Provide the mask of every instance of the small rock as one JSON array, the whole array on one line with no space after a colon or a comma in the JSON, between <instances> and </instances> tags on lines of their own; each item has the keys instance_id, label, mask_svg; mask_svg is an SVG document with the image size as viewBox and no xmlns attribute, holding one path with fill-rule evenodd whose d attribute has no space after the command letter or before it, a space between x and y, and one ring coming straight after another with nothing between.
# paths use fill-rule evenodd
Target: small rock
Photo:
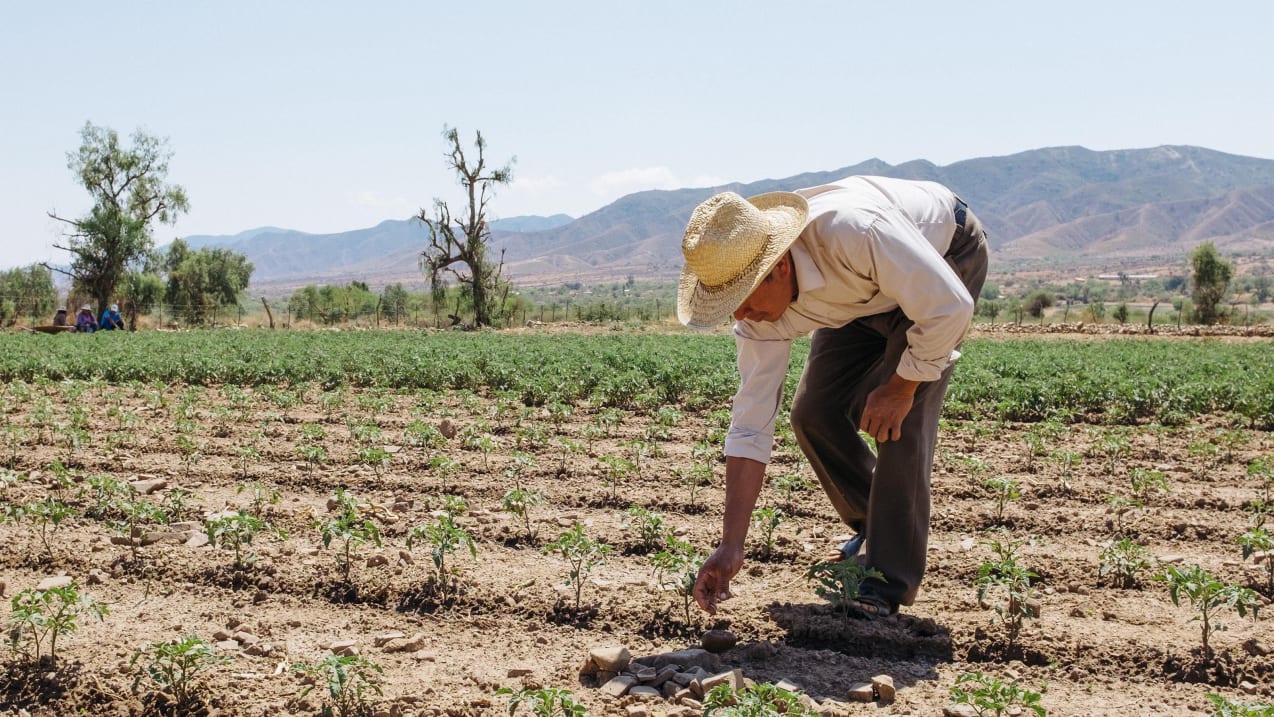
<instances>
[{"instance_id":1,"label":"small rock","mask_svg":"<svg viewBox=\"0 0 1274 717\"><path fill-rule=\"evenodd\" d=\"M1255 638L1251 638L1242 643L1242 647L1250 656L1264 656L1270 654L1271 650L1268 645ZM3 583L0 583L0 595L3 595Z\"/></svg>"},{"instance_id":2,"label":"small rock","mask_svg":"<svg viewBox=\"0 0 1274 717\"><path fill-rule=\"evenodd\" d=\"M1253 695L1258 693L1258 687L1255 683L1245 680L1239 683L1239 689L1246 694Z\"/></svg>"},{"instance_id":3,"label":"small rock","mask_svg":"<svg viewBox=\"0 0 1274 717\"><path fill-rule=\"evenodd\" d=\"M979 717L979 714L972 705L964 704L943 707L943 717Z\"/></svg>"},{"instance_id":4,"label":"small rock","mask_svg":"<svg viewBox=\"0 0 1274 717\"><path fill-rule=\"evenodd\" d=\"M154 479L135 481L128 484L140 495L148 495L167 486L167 480L163 478L154 478Z\"/></svg>"},{"instance_id":5,"label":"small rock","mask_svg":"<svg viewBox=\"0 0 1274 717\"><path fill-rule=\"evenodd\" d=\"M609 680L600 687L601 692L615 698L622 697L635 684L636 680L632 676L624 675L619 675Z\"/></svg>"},{"instance_id":6,"label":"small rock","mask_svg":"<svg viewBox=\"0 0 1274 717\"><path fill-rule=\"evenodd\" d=\"M643 699L650 698L661 699L662 695L659 689L644 685L631 686L627 694L631 696Z\"/></svg>"},{"instance_id":7,"label":"small rock","mask_svg":"<svg viewBox=\"0 0 1274 717\"><path fill-rule=\"evenodd\" d=\"M230 652L238 651L240 646L235 640L223 640L215 642L215 646L220 650L225 651L232 651Z\"/></svg>"},{"instance_id":8,"label":"small rock","mask_svg":"<svg viewBox=\"0 0 1274 717\"><path fill-rule=\"evenodd\" d=\"M254 634L243 631L239 631L234 634L233 637L238 643L245 645L252 645L259 642L259 638Z\"/></svg>"},{"instance_id":9,"label":"small rock","mask_svg":"<svg viewBox=\"0 0 1274 717\"><path fill-rule=\"evenodd\" d=\"M961 550L965 552L971 551L976 545L976 541L972 538L965 538L961 541L960 546Z\"/></svg>"},{"instance_id":10,"label":"small rock","mask_svg":"<svg viewBox=\"0 0 1274 717\"><path fill-rule=\"evenodd\" d=\"M511 678L515 678L527 676L533 674L533 669L526 667L511 667L507 672L507 677Z\"/></svg>"},{"instance_id":11,"label":"small rock","mask_svg":"<svg viewBox=\"0 0 1274 717\"><path fill-rule=\"evenodd\" d=\"M734 634L726 630L715 629L704 632L701 638L701 647L711 653L721 653L727 651L735 646L738 640Z\"/></svg>"},{"instance_id":12,"label":"small rock","mask_svg":"<svg viewBox=\"0 0 1274 717\"><path fill-rule=\"evenodd\" d=\"M393 631L378 635L373 638L373 645L378 648L383 647L388 643L392 641L406 638L405 634L399 631Z\"/></svg>"},{"instance_id":13,"label":"small rock","mask_svg":"<svg viewBox=\"0 0 1274 717\"><path fill-rule=\"evenodd\" d=\"M449 419L443 419L439 427L439 431L446 439L450 440L454 438L457 432L456 424Z\"/></svg>"},{"instance_id":14,"label":"small rock","mask_svg":"<svg viewBox=\"0 0 1274 717\"><path fill-rule=\"evenodd\" d=\"M389 564L389 558L384 555L373 555L367 559L366 563L368 568L383 566Z\"/></svg>"},{"instance_id":15,"label":"small rock","mask_svg":"<svg viewBox=\"0 0 1274 717\"><path fill-rule=\"evenodd\" d=\"M1158 562L1163 565L1168 565L1180 563L1184 560L1184 556L1179 554L1168 554L1170 555L1165 555L1158 558Z\"/></svg>"},{"instance_id":16,"label":"small rock","mask_svg":"<svg viewBox=\"0 0 1274 717\"><path fill-rule=\"evenodd\" d=\"M637 679L639 683L649 683L653 681L658 672L653 668L641 666L640 663L630 663L630 673Z\"/></svg>"},{"instance_id":17,"label":"small rock","mask_svg":"<svg viewBox=\"0 0 1274 717\"><path fill-rule=\"evenodd\" d=\"M600 670L620 672L627 668L632 659L631 654L626 647L619 646L617 647L601 647L591 649L589 655L590 661Z\"/></svg>"},{"instance_id":18,"label":"small rock","mask_svg":"<svg viewBox=\"0 0 1274 717\"><path fill-rule=\"evenodd\" d=\"M850 713L848 705L832 699L826 699L818 706L817 713L822 717L849 717Z\"/></svg>"},{"instance_id":19,"label":"small rock","mask_svg":"<svg viewBox=\"0 0 1274 717\"><path fill-rule=\"evenodd\" d=\"M414 565L414 559L410 552L406 550L400 549L398 552L399 561L408 565Z\"/></svg>"},{"instance_id":20,"label":"small rock","mask_svg":"<svg viewBox=\"0 0 1274 717\"><path fill-rule=\"evenodd\" d=\"M0 597L4 596L7 588L7 584L5 580L0 580Z\"/></svg>"},{"instance_id":21,"label":"small rock","mask_svg":"<svg viewBox=\"0 0 1274 717\"><path fill-rule=\"evenodd\" d=\"M225 629L219 629L214 632L212 636L215 641L224 641L233 639L233 632Z\"/></svg>"},{"instance_id":22,"label":"small rock","mask_svg":"<svg viewBox=\"0 0 1274 717\"><path fill-rule=\"evenodd\" d=\"M721 670L722 666L720 657L701 648L692 648L640 658L640 662L646 665L658 668L671 664L680 665L684 672L687 668L700 667L712 674Z\"/></svg>"},{"instance_id":23,"label":"small rock","mask_svg":"<svg viewBox=\"0 0 1274 717\"><path fill-rule=\"evenodd\" d=\"M875 699L875 691L871 683L866 682L864 683L856 683L851 686L847 694L847 698L852 701L861 702L873 702Z\"/></svg>"},{"instance_id":24,"label":"small rock","mask_svg":"<svg viewBox=\"0 0 1274 717\"><path fill-rule=\"evenodd\" d=\"M785 679L782 679L773 685L778 689L793 693L797 693L803 691L800 686Z\"/></svg>"},{"instance_id":25,"label":"small rock","mask_svg":"<svg viewBox=\"0 0 1274 717\"><path fill-rule=\"evenodd\" d=\"M626 708L626 717L649 717L649 707L643 704L636 704L630 705Z\"/></svg>"},{"instance_id":26,"label":"small rock","mask_svg":"<svg viewBox=\"0 0 1274 717\"><path fill-rule=\"evenodd\" d=\"M743 688L743 674L741 669L737 669L717 674L705 679L700 682L703 693L707 693L717 686L723 684L729 685L731 691L737 691Z\"/></svg>"},{"instance_id":27,"label":"small rock","mask_svg":"<svg viewBox=\"0 0 1274 717\"><path fill-rule=\"evenodd\" d=\"M273 648L271 644L267 643L256 643L247 647L245 651L248 655L255 656L270 656L273 652Z\"/></svg>"},{"instance_id":28,"label":"small rock","mask_svg":"<svg viewBox=\"0 0 1274 717\"><path fill-rule=\"evenodd\" d=\"M41 581L36 588L37 591L45 591L69 587L75 581L71 576L61 575L63 576L48 577Z\"/></svg>"},{"instance_id":29,"label":"small rock","mask_svg":"<svg viewBox=\"0 0 1274 717\"><path fill-rule=\"evenodd\" d=\"M333 654L340 656L353 656L359 654L356 645L358 640L350 639L340 640L329 643L327 647Z\"/></svg>"},{"instance_id":30,"label":"small rock","mask_svg":"<svg viewBox=\"0 0 1274 717\"><path fill-rule=\"evenodd\" d=\"M388 643L384 649L387 652L417 652L423 649L427 643L427 635L423 632L418 632L409 639L401 642L396 642Z\"/></svg>"},{"instance_id":31,"label":"small rock","mask_svg":"<svg viewBox=\"0 0 1274 717\"><path fill-rule=\"evenodd\" d=\"M96 585L104 583L108 576L99 569L93 568L88 572L87 583L90 585ZM0 596L4 591L0 588Z\"/></svg>"},{"instance_id":32,"label":"small rock","mask_svg":"<svg viewBox=\"0 0 1274 717\"><path fill-rule=\"evenodd\" d=\"M871 684L876 691L877 699L882 703L887 704L893 702L896 692L893 680L891 676L882 674L871 678Z\"/></svg>"},{"instance_id":33,"label":"small rock","mask_svg":"<svg viewBox=\"0 0 1274 717\"><path fill-rule=\"evenodd\" d=\"M209 544L209 540L207 534L202 532L197 532L193 533L190 533L190 537L185 541L184 546L192 548L198 548L203 547Z\"/></svg>"},{"instance_id":34,"label":"small rock","mask_svg":"<svg viewBox=\"0 0 1274 717\"><path fill-rule=\"evenodd\" d=\"M679 673L676 665L667 665L657 671L653 677L647 681L651 686L658 687L670 680Z\"/></svg>"}]
</instances>

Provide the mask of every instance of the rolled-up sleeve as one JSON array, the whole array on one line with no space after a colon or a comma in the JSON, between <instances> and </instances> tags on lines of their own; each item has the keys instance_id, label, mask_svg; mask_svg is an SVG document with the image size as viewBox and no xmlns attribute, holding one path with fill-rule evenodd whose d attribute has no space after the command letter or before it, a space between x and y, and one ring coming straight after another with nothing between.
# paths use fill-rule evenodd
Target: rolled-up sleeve
<instances>
[{"instance_id":1,"label":"rolled-up sleeve","mask_svg":"<svg viewBox=\"0 0 1274 717\"><path fill-rule=\"evenodd\" d=\"M895 212L885 212L872 226L869 233L871 258L876 280L882 294L894 299L905 314L915 324L907 331L908 345L900 360L896 373L903 378L916 381L934 381L960 355L956 348L966 335L974 313L974 302L967 289L948 263L913 225Z\"/></svg>"},{"instance_id":2,"label":"rolled-up sleeve","mask_svg":"<svg viewBox=\"0 0 1274 717\"><path fill-rule=\"evenodd\" d=\"M734 328L740 384L733 403L732 422L725 441L725 455L748 458L768 464L772 452L774 429L780 405L790 358L792 341L788 339L759 339L748 336L742 322Z\"/></svg>"}]
</instances>

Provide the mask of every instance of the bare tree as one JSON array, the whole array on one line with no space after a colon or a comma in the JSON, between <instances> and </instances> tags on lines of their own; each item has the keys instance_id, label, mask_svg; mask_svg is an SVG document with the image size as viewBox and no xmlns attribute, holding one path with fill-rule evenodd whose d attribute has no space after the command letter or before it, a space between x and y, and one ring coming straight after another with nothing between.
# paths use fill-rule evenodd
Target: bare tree
<instances>
[{"instance_id":1,"label":"bare tree","mask_svg":"<svg viewBox=\"0 0 1274 717\"><path fill-rule=\"evenodd\" d=\"M444 136L451 146L446 165L456 173L467 195L467 204L460 219L456 219L445 201L434 198L432 219L424 208L418 215L430 231L430 244L421 254L420 269L429 276L435 303L442 303L448 274L455 279L463 295L471 299L474 307L476 326L490 326L508 290L507 283L502 279L503 251L497 264L488 258L490 234L486 219L486 209L496 184L508 184L512 178L512 164L515 158L501 168L487 169L485 155L486 143L480 131L475 133L476 162L470 163L466 156L456 128L444 128Z\"/></svg>"},{"instance_id":2,"label":"bare tree","mask_svg":"<svg viewBox=\"0 0 1274 717\"><path fill-rule=\"evenodd\" d=\"M106 304L129 266L145 257L153 246L151 222L174 223L179 213L188 210L188 200L181 186L164 184L171 155L165 141L138 130L132 135L132 148L121 147L118 134L114 130L87 123L81 131L82 143L77 153L68 153L68 165L94 200L93 209L79 219L66 219L50 211L49 216L68 225L65 244L55 246L72 254L70 270L45 266L69 276L98 303L98 311Z\"/></svg>"}]
</instances>

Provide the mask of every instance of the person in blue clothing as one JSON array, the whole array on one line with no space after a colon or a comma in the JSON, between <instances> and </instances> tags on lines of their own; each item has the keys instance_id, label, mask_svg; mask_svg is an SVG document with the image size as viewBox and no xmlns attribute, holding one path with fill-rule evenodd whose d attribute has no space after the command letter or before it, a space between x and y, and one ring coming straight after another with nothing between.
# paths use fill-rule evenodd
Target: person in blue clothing
<instances>
[{"instance_id":1,"label":"person in blue clothing","mask_svg":"<svg viewBox=\"0 0 1274 717\"><path fill-rule=\"evenodd\" d=\"M107 331L118 329L124 330L124 323L117 304L112 304L109 309L103 312L99 321L100 330Z\"/></svg>"},{"instance_id":2,"label":"person in blue clothing","mask_svg":"<svg viewBox=\"0 0 1274 717\"><path fill-rule=\"evenodd\" d=\"M98 323L94 317L90 305L84 305L77 316L76 323L76 332L88 333L92 333L99 328Z\"/></svg>"}]
</instances>

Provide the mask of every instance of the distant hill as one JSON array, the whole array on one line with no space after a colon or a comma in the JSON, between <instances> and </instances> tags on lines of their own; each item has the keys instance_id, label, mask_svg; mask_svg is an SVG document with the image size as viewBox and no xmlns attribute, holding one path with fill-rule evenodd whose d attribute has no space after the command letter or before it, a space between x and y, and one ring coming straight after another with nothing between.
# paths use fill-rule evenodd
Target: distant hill
<instances>
[{"instance_id":1,"label":"distant hill","mask_svg":"<svg viewBox=\"0 0 1274 717\"><path fill-rule=\"evenodd\" d=\"M1147 149L1094 151L1079 147L1046 148L1000 157L977 158L940 166L920 159L894 166L877 159L828 171L713 187L632 193L584 217L520 217L492 223L494 250L503 251L508 274L517 281L536 283L566 279L597 280L627 275L674 278L681 266L680 241L688 215L699 202L718 191L732 190L745 195L817 185L857 173L940 181L962 195L987 226L995 261L1068 257L1113 258L1184 253L1201 241L1212 240L1224 251L1261 251L1274 249L1274 160L1237 156L1191 146L1164 146ZM373 228L318 236L266 227L231 237L189 237L192 246L223 245L247 255L257 266L252 285L290 285L357 278L378 284L392 281L421 282L416 260L427 239L427 230L417 219L385 221Z\"/></svg>"}]
</instances>

